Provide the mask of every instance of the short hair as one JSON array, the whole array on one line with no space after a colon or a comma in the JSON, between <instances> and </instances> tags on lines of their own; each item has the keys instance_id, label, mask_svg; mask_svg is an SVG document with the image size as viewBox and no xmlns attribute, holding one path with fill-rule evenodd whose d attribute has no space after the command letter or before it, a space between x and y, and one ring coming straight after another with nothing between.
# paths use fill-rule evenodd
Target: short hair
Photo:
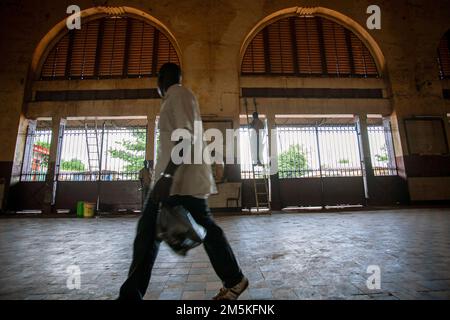
<instances>
[{"instance_id":1,"label":"short hair","mask_svg":"<svg viewBox=\"0 0 450 320\"><path fill-rule=\"evenodd\" d=\"M171 63L166 63L161 66L158 75L159 78L163 78L167 81L172 82L179 82L181 77L181 69L177 64Z\"/></svg>"},{"instance_id":2,"label":"short hair","mask_svg":"<svg viewBox=\"0 0 450 320\"><path fill-rule=\"evenodd\" d=\"M258 112L253 112L253 118L258 118Z\"/></svg>"}]
</instances>

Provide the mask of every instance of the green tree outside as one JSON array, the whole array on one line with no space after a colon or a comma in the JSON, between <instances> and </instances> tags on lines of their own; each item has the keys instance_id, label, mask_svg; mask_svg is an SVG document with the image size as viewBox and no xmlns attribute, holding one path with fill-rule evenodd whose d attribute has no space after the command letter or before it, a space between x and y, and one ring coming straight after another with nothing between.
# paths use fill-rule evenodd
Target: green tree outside
<instances>
[{"instance_id":1,"label":"green tree outside","mask_svg":"<svg viewBox=\"0 0 450 320\"><path fill-rule=\"evenodd\" d=\"M133 140L125 140L115 143L123 148L110 148L109 152L112 158L120 159L126 163L125 168L124 168L126 172L137 172L143 168L143 163L145 159L146 141L146 130L140 130L134 131L132 133Z\"/></svg>"},{"instance_id":2,"label":"green tree outside","mask_svg":"<svg viewBox=\"0 0 450 320\"><path fill-rule=\"evenodd\" d=\"M307 156L299 145L291 145L289 149L279 155L278 160L278 169L280 178L296 178L301 177L305 175L304 171L309 168L307 160Z\"/></svg>"},{"instance_id":3,"label":"green tree outside","mask_svg":"<svg viewBox=\"0 0 450 320\"><path fill-rule=\"evenodd\" d=\"M387 151L387 147L385 146L384 145L381 149L382 153L380 154L376 154L375 157L378 162L383 163L387 163L389 160L389 156Z\"/></svg>"}]
</instances>

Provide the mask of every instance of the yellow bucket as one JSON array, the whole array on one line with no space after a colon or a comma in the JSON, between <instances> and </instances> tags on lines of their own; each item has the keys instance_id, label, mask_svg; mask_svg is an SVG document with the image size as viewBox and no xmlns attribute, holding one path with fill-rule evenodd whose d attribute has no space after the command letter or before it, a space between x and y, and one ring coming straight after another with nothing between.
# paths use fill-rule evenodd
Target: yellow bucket
<instances>
[{"instance_id":1,"label":"yellow bucket","mask_svg":"<svg viewBox=\"0 0 450 320\"><path fill-rule=\"evenodd\" d=\"M84 205L84 217L87 218L92 218L94 216L95 210L95 203L91 203L85 202Z\"/></svg>"}]
</instances>

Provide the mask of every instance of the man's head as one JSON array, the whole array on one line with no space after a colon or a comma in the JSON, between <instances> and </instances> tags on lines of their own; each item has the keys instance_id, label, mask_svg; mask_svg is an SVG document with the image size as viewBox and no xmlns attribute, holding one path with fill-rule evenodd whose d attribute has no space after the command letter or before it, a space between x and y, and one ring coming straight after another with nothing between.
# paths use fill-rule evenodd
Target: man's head
<instances>
[{"instance_id":1,"label":"man's head","mask_svg":"<svg viewBox=\"0 0 450 320\"><path fill-rule=\"evenodd\" d=\"M259 117L258 112L254 112L253 114L253 118L256 119L260 118Z\"/></svg>"},{"instance_id":2,"label":"man's head","mask_svg":"<svg viewBox=\"0 0 450 320\"><path fill-rule=\"evenodd\" d=\"M181 83L181 70L179 66L173 63L165 63L160 69L158 75L158 92L162 98L164 97L168 89L173 85Z\"/></svg>"},{"instance_id":3,"label":"man's head","mask_svg":"<svg viewBox=\"0 0 450 320\"><path fill-rule=\"evenodd\" d=\"M143 161L144 167L146 169L148 169L149 165L149 162L146 160Z\"/></svg>"}]
</instances>

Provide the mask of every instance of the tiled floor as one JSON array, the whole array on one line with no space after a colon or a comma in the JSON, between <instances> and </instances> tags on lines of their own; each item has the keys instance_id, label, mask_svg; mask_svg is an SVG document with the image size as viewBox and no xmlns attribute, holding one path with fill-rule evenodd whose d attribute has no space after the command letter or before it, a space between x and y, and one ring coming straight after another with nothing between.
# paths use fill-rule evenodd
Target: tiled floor
<instances>
[{"instance_id":1,"label":"tiled floor","mask_svg":"<svg viewBox=\"0 0 450 320\"><path fill-rule=\"evenodd\" d=\"M276 214L269 216L224 217L216 219L224 229L251 284L242 299L450 299L450 209L408 210L340 213ZM114 299L126 275L130 261L131 249L137 217L122 218L103 218L92 220L62 219L0 219L0 299ZM221 284L211 267L202 247L195 249L185 258L177 257L164 244L158 257L146 299L208 299L217 291ZM366 272L369 265L378 265L381 269L381 290L369 290L365 282L369 276ZM67 286L68 275L67 269L71 264L81 268L81 289L69 290Z\"/></svg>"}]
</instances>

